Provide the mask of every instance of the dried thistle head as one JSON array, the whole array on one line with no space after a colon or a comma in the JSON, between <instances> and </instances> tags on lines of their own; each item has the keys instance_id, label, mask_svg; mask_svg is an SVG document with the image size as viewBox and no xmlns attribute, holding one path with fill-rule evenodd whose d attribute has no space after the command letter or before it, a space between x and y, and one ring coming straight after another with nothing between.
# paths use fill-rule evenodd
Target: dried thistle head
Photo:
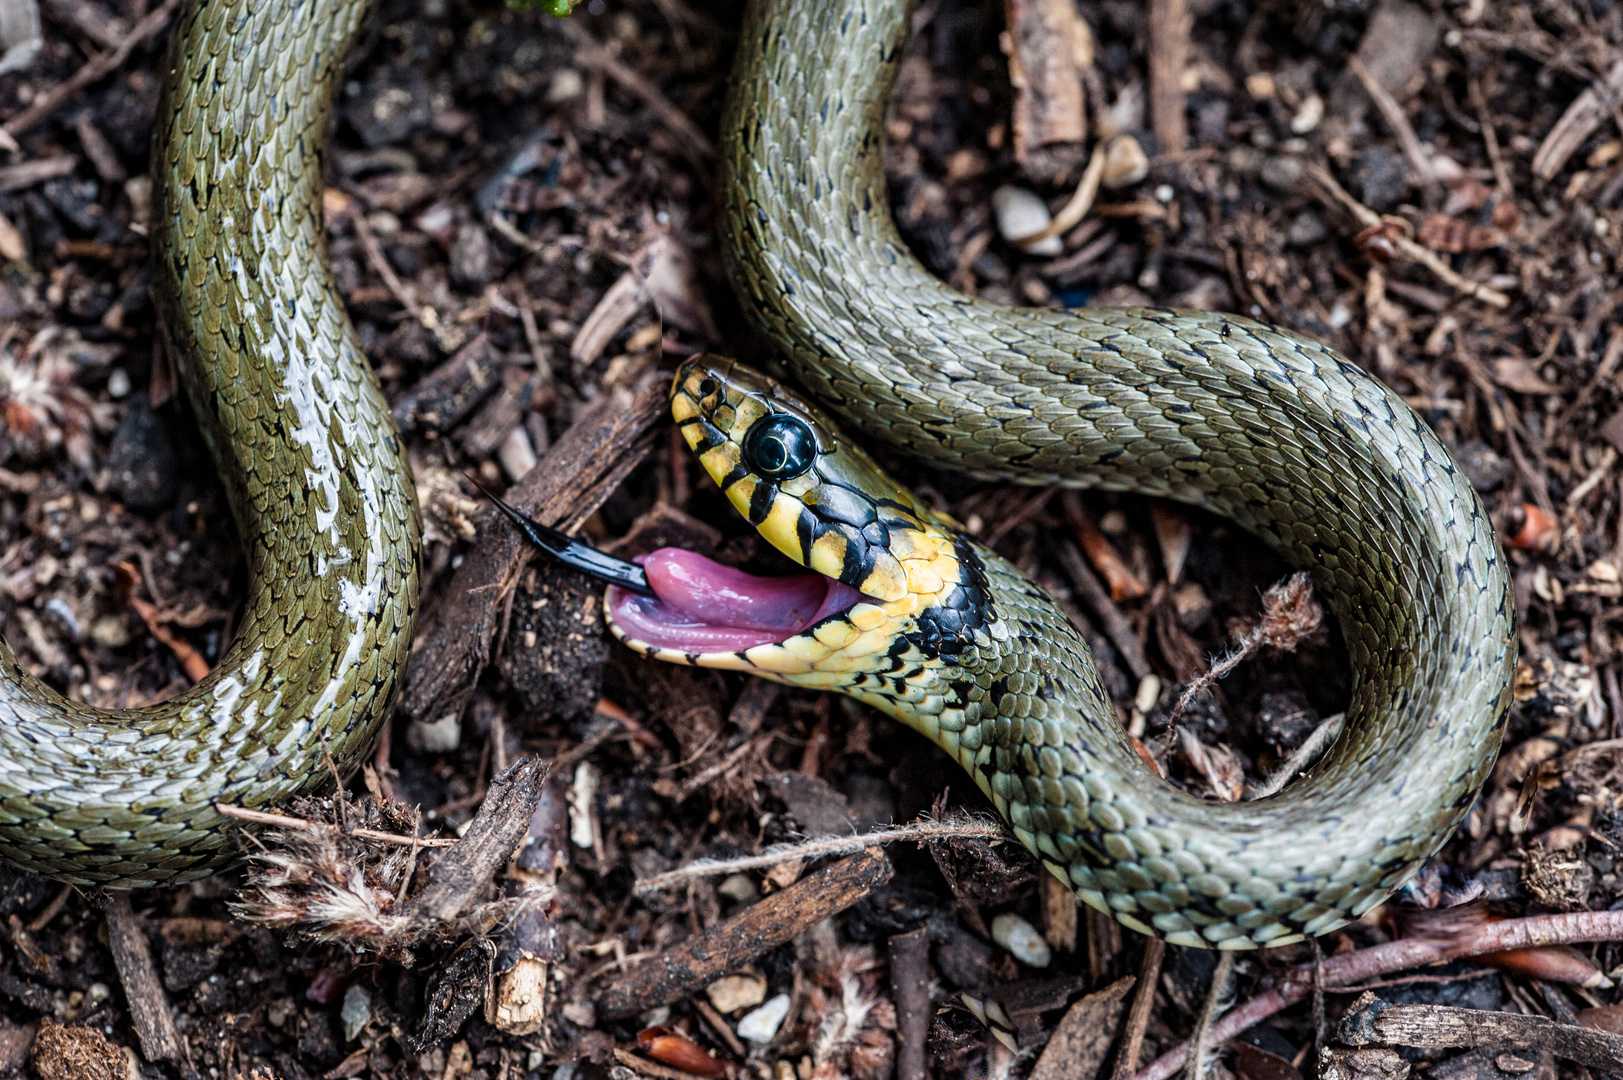
<instances>
[{"instance_id":1,"label":"dried thistle head","mask_svg":"<svg viewBox=\"0 0 1623 1080\"><path fill-rule=\"evenodd\" d=\"M810 1052L815 1080L870 1080L889 1075L894 1051L895 1006L881 986L880 964L871 945L831 949L826 961L811 968L803 1019L812 1025Z\"/></svg>"},{"instance_id":2,"label":"dried thistle head","mask_svg":"<svg viewBox=\"0 0 1623 1080\"><path fill-rule=\"evenodd\" d=\"M244 919L276 929L293 931L312 941L347 943L408 964L411 960L410 948L422 935L423 928L402 912L406 880L417 864L413 848L349 836L348 830L358 827L412 836L418 827L415 813L395 803L382 804L368 797L352 803L341 793L333 797L296 799L292 813L310 823L308 828L272 828L256 837L260 849L250 855L252 869L232 909Z\"/></svg>"},{"instance_id":3,"label":"dried thistle head","mask_svg":"<svg viewBox=\"0 0 1623 1080\"><path fill-rule=\"evenodd\" d=\"M75 381L80 369L77 355L83 343L75 333L54 327L37 334L19 357L9 349L0 349L0 427L5 435L0 441L0 461L15 455L29 461L39 461L61 447L75 465L86 472L93 468L93 434L98 430L111 430L114 420L113 407L93 400Z\"/></svg>"}]
</instances>

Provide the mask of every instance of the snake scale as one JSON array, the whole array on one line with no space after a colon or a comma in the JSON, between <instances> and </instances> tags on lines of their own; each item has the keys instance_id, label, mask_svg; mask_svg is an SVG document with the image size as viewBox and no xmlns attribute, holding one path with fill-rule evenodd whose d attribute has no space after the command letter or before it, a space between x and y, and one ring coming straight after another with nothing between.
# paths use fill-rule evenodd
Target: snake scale
<instances>
[{"instance_id":1,"label":"snake scale","mask_svg":"<svg viewBox=\"0 0 1623 1080\"><path fill-rule=\"evenodd\" d=\"M715 360L688 365L672 398L689 443L771 541L854 592L802 658L796 680L857 693L926 733L964 763L1032 850L1087 901L1135 928L1189 944L1247 947L1326 931L1375 905L1450 835L1488 772L1508 707L1515 646L1503 558L1482 504L1439 442L1407 406L1355 365L1303 337L1233 316L1203 312L1015 309L971 299L935 281L900 242L886 208L880 131L909 17L905 0L751 0L725 116L721 199L731 278L748 314L782 348L790 372L839 418L831 420L778 384ZM183 17L159 119L154 213L160 310L249 547L252 582L243 630L213 675L176 701L123 714L68 703L0 657L0 855L62 879L123 887L202 876L228 856L212 802L272 803L323 780L322 737L341 769L362 750L386 708L408 647L417 580L415 506L396 436L320 257L319 149L345 44L363 12L360 0L203 0ZM1082 643L1046 597L1008 565L887 482L835 423L861 437L974 476L1136 491L1209 508L1249 529L1313 576L1340 622L1355 671L1347 731L1309 776L1267 801L1206 803L1158 781L1127 744ZM813 434L819 465L782 481L734 475L785 430L780 414ZM856 645L884 606L890 681L855 685ZM844 482L879 485L865 510ZM836 678L826 657L844 650L853 659Z\"/></svg>"}]
</instances>

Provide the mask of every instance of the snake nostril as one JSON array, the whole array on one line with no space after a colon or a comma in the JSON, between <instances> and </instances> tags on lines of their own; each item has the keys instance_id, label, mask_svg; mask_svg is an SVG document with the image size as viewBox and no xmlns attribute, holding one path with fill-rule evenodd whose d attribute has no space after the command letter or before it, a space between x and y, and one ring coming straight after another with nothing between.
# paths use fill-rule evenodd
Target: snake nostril
<instances>
[{"instance_id":1,"label":"snake nostril","mask_svg":"<svg viewBox=\"0 0 1623 1080\"><path fill-rule=\"evenodd\" d=\"M701 397L708 397L716 393L719 389L719 385L715 379L706 377L699 382L698 389Z\"/></svg>"}]
</instances>

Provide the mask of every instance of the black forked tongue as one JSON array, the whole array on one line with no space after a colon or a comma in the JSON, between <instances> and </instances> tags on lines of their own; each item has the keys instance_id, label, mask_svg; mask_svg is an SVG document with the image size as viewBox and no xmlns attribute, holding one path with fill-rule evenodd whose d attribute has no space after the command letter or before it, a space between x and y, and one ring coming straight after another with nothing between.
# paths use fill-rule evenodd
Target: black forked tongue
<instances>
[{"instance_id":1,"label":"black forked tongue","mask_svg":"<svg viewBox=\"0 0 1623 1080\"><path fill-rule=\"evenodd\" d=\"M572 539L563 532L534 520L500 499L471 476L464 474L520 531L528 540L559 562L604 582L649 597L656 597L643 568L631 562L615 558Z\"/></svg>"}]
</instances>

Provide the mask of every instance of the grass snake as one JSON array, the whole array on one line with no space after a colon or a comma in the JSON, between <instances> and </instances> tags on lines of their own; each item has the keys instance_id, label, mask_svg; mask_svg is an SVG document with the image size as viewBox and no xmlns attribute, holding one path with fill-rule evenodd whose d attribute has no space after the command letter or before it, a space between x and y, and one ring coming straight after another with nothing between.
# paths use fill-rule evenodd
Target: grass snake
<instances>
[{"instance_id":1,"label":"grass snake","mask_svg":"<svg viewBox=\"0 0 1623 1080\"><path fill-rule=\"evenodd\" d=\"M751 0L723 123L722 216L731 278L749 316L782 348L788 369L837 419L775 382L724 360L699 359L677 376L672 408L709 471L770 541L820 575L763 584L674 552L653 559L654 598L619 589L609 604L616 633L665 658L719 664L854 694L923 731L964 764L1033 852L1090 903L1134 928L1186 943L1244 947L1327 931L1377 903L1451 834L1488 772L1508 706L1515 643L1503 558L1480 500L1421 419L1361 369L1313 341L1242 318L1205 312L1016 309L971 299L935 281L899 240L886 207L880 132L909 17L903 0ZM357 0L204 0L182 16L153 158L156 288L161 316L250 549L251 587L242 631L213 674L176 701L120 714L68 703L0 656L0 854L17 864L67 880L126 887L202 876L229 855L212 802L274 803L325 779L324 743L341 770L363 750L386 710L409 645L418 574L415 502L397 438L322 260L319 151L342 58L365 5ZM1339 619L1355 671L1347 731L1310 775L1273 798L1242 804L1205 803L1158 781L1128 745L1083 643L1040 589L880 473L850 435L981 477L1097 486L1177 499L1228 516L1310 571Z\"/></svg>"}]
</instances>

